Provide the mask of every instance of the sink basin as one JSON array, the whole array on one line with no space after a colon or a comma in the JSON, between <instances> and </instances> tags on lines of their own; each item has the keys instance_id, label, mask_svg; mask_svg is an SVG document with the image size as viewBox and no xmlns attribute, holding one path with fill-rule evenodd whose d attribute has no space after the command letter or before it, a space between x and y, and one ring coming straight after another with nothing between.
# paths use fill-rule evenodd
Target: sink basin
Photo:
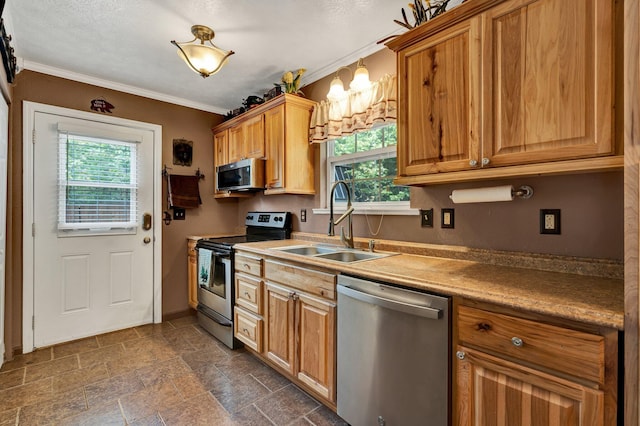
<instances>
[{"instance_id":1,"label":"sink basin","mask_svg":"<svg viewBox=\"0 0 640 426\"><path fill-rule=\"evenodd\" d=\"M388 256L391 254L383 253L364 252L356 251L338 251L330 253L320 254L314 257L325 259L337 261L342 262L353 262L365 260L375 259Z\"/></svg>"},{"instance_id":2,"label":"sink basin","mask_svg":"<svg viewBox=\"0 0 640 426\"><path fill-rule=\"evenodd\" d=\"M338 248L334 247L316 246L306 245L304 246L298 246L278 248L278 250L288 253L301 255L308 256L337 252Z\"/></svg>"},{"instance_id":3,"label":"sink basin","mask_svg":"<svg viewBox=\"0 0 640 426\"><path fill-rule=\"evenodd\" d=\"M279 251L291 254L299 255L347 263L375 259L389 256L396 253L369 252L346 248L340 246L314 245L298 245L294 246L288 246L276 248Z\"/></svg>"}]
</instances>

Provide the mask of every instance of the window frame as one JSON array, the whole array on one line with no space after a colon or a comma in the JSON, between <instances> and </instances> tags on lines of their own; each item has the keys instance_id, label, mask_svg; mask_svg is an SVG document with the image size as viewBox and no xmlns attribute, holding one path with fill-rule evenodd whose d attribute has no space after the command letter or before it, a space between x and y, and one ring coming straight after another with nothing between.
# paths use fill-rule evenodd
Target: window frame
<instances>
[{"instance_id":1,"label":"window frame","mask_svg":"<svg viewBox=\"0 0 640 426\"><path fill-rule=\"evenodd\" d=\"M322 208L313 209L314 214L329 214L330 191L334 182L333 167L342 163L346 164L349 163L397 157L397 144L368 151L358 152L336 156L328 155L333 152L335 139L331 139L324 143L321 152L321 182L320 189L322 196L321 204ZM419 210L410 208L410 198L408 201L366 202L351 202L354 209L354 214L409 215L419 215ZM339 212L344 212L346 209L346 203L338 202L334 204L334 213ZM365 130L368 131L393 124L397 124L396 122L390 123L388 122Z\"/></svg>"}]
</instances>

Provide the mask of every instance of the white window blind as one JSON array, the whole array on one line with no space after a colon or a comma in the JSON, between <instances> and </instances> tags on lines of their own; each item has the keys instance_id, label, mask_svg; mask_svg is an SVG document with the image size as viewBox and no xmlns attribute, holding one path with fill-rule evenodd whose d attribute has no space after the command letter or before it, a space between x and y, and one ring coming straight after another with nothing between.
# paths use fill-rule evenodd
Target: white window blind
<instances>
[{"instance_id":1,"label":"white window blind","mask_svg":"<svg viewBox=\"0 0 640 426\"><path fill-rule=\"evenodd\" d=\"M94 231L101 232L126 229L134 229L138 224L138 142L89 136L80 132L74 132L59 128L58 194L59 196L58 231Z\"/></svg>"}]
</instances>

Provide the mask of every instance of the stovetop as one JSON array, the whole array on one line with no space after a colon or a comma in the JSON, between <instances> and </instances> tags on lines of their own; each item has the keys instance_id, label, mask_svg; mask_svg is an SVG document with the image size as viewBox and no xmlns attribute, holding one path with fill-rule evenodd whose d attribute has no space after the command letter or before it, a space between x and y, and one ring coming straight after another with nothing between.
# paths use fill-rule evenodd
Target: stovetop
<instances>
[{"instance_id":1,"label":"stovetop","mask_svg":"<svg viewBox=\"0 0 640 426\"><path fill-rule=\"evenodd\" d=\"M249 212L245 219L246 231L246 235L241 235L211 238L205 238L198 241L197 247L231 248L234 244L241 243L288 239L291 233L291 214L288 212Z\"/></svg>"}]
</instances>

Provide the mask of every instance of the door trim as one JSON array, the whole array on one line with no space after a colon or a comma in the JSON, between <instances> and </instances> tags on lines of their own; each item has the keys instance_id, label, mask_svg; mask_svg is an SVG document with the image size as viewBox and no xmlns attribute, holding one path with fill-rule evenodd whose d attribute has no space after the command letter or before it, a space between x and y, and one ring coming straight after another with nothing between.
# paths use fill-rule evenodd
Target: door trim
<instances>
[{"instance_id":1,"label":"door trim","mask_svg":"<svg viewBox=\"0 0 640 426\"><path fill-rule=\"evenodd\" d=\"M34 351L34 332L32 325L34 310L34 238L32 234L32 225L34 221L34 203L33 158L34 152L32 139L36 112L67 116L73 118L142 129L153 132L154 155L153 162L153 188L154 202L153 211L155 223L153 231L153 323L160 323L162 319L162 228L160 219L162 215L162 187L161 174L155 172L161 170L162 154L162 126L154 124L54 106L34 102L24 101L23 106L23 251L23 294L22 341L23 353L28 353Z\"/></svg>"}]
</instances>

